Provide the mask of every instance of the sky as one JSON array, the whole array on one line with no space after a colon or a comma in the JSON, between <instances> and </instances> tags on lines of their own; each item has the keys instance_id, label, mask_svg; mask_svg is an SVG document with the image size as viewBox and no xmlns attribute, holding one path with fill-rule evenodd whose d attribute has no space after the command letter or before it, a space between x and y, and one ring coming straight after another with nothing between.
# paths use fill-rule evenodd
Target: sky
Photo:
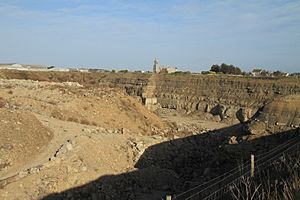
<instances>
[{"instance_id":1,"label":"sky","mask_svg":"<svg viewBox=\"0 0 300 200\"><path fill-rule=\"evenodd\" d=\"M273 71L278 70L289 72L300 72L300 0L108 0L0 0L0 64L9 62L95 68L141 70L152 70L154 57L158 57L161 65L170 65L176 67L180 70L198 72L204 70L209 70L211 65L224 63L236 65L245 71L250 71L254 68L262 68Z\"/></svg>"}]
</instances>

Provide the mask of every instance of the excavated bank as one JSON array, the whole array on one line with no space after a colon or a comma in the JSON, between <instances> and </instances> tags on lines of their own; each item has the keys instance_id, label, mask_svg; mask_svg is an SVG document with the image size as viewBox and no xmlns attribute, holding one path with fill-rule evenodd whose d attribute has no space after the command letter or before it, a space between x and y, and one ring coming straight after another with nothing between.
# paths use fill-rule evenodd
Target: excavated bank
<instances>
[{"instance_id":1,"label":"excavated bank","mask_svg":"<svg viewBox=\"0 0 300 200\"><path fill-rule=\"evenodd\" d=\"M288 131L286 130L294 129L300 126L300 94L296 95L290 95L279 98L265 105L261 111L253 118L247 126L248 130L251 134L257 135L268 134L273 134L277 132Z\"/></svg>"}]
</instances>

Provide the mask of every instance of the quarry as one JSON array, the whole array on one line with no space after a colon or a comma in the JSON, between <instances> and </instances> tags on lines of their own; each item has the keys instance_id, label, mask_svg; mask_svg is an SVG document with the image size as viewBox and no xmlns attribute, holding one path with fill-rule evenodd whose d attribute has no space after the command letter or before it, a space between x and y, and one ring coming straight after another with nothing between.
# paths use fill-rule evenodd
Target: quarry
<instances>
[{"instance_id":1,"label":"quarry","mask_svg":"<svg viewBox=\"0 0 300 200\"><path fill-rule=\"evenodd\" d=\"M300 79L296 77L242 77L223 75L132 73L97 72L93 73L46 71L24 71L1 69L0 75L0 199L6 200L15 199L39 199L43 200L74 199L108 200L187 199L298 199L300 184L299 130L300 122Z\"/></svg>"}]
</instances>

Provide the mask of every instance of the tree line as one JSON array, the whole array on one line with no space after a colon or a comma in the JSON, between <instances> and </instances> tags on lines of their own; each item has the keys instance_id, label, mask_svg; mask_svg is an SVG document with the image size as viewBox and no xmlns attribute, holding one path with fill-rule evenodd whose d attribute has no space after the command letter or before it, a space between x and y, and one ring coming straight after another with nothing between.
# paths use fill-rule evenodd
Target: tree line
<instances>
[{"instance_id":1,"label":"tree line","mask_svg":"<svg viewBox=\"0 0 300 200\"><path fill-rule=\"evenodd\" d=\"M264 69L256 68L251 71L253 72L242 72L240 68L230 64L221 63L223 64L219 65L215 64L211 66L210 71L211 72L221 74L230 74L237 75L256 76L270 76L275 77L284 76L288 76L289 74L278 70L273 72Z\"/></svg>"},{"instance_id":2,"label":"tree line","mask_svg":"<svg viewBox=\"0 0 300 200\"><path fill-rule=\"evenodd\" d=\"M231 74L237 75L241 75L242 73L241 69L240 68L230 64L230 65L223 63L221 65L217 65L217 64L212 65L210 71L218 73Z\"/></svg>"}]
</instances>

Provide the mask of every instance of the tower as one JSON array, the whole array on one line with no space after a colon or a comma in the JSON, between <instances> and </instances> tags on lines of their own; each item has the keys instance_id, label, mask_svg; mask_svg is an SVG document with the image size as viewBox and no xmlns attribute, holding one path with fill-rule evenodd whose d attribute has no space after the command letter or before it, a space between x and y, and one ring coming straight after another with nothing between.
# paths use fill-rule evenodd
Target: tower
<instances>
[{"instance_id":1,"label":"tower","mask_svg":"<svg viewBox=\"0 0 300 200\"><path fill-rule=\"evenodd\" d=\"M156 58L154 59L153 72L155 73L159 73L161 70L158 60Z\"/></svg>"}]
</instances>

